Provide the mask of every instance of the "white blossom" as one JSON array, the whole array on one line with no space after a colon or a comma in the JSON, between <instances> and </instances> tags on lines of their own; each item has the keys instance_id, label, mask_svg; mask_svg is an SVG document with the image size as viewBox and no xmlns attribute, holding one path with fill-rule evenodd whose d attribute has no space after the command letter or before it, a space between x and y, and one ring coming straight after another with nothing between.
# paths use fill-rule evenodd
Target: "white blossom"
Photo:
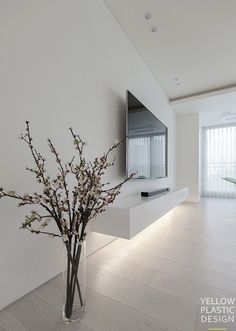
<instances>
[{"instance_id":1,"label":"white blossom","mask_svg":"<svg viewBox=\"0 0 236 331\"><path fill-rule=\"evenodd\" d=\"M113 202L116 197L120 192L121 186L133 176L125 178L121 183L109 189L105 189L109 183L103 183L102 180L107 168L115 163L109 161L109 154L122 142L117 139L112 147L100 157L96 157L93 162L87 161L84 156L84 148L87 144L77 135L70 128L77 157L73 156L70 162L64 164L52 141L48 139L49 150L54 156L58 173L52 178L48 173L46 167L46 158L41 155L33 145L28 121L26 121L26 133L19 136L27 145L35 162L35 166L31 168L25 168L34 174L36 180L40 187L40 191L29 194L20 195L15 190L6 191L0 186L0 200L4 197L16 198L20 206L37 206L41 209L33 210L26 216L22 224L22 228L38 234L46 234L52 237L61 237L65 243L75 237L82 241L86 235L86 227L89 221L105 210L107 205ZM53 219L58 229L59 233L50 233L46 228ZM38 228L34 228L35 221L38 225Z\"/></svg>"}]
</instances>

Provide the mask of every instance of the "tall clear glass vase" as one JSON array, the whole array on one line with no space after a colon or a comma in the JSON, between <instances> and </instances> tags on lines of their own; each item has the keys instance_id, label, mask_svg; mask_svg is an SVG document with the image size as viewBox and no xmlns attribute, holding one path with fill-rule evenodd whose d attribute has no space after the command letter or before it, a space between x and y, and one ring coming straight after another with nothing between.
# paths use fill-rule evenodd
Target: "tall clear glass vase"
<instances>
[{"instance_id":1,"label":"tall clear glass vase","mask_svg":"<svg viewBox=\"0 0 236 331\"><path fill-rule=\"evenodd\" d=\"M63 318L67 321L71 322L80 319L83 315L85 307L85 300L86 278L86 240L80 241L76 238L70 243L64 243L64 271L63 275L64 285L64 295Z\"/></svg>"}]
</instances>

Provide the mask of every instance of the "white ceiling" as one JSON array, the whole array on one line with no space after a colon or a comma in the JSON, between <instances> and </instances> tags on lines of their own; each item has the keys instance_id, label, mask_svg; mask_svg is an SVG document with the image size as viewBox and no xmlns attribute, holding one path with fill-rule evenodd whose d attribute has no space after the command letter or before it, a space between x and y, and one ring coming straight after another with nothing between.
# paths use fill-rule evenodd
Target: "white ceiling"
<instances>
[{"instance_id":1,"label":"white ceiling","mask_svg":"<svg viewBox=\"0 0 236 331\"><path fill-rule=\"evenodd\" d=\"M236 0L104 0L106 4L131 40L146 64L160 83L170 100L220 88L236 85ZM145 19L145 12L152 12L152 19ZM157 32L150 32L151 26L157 26ZM179 78L181 85L176 84L175 78Z\"/></svg>"},{"instance_id":2,"label":"white ceiling","mask_svg":"<svg viewBox=\"0 0 236 331\"><path fill-rule=\"evenodd\" d=\"M234 122L236 122L236 91L227 93L211 95L207 96L203 96L199 98L190 98L182 101L172 102L171 105L174 111L181 114L194 113L214 112L218 115L220 113L226 113L231 114L234 118Z\"/></svg>"}]
</instances>

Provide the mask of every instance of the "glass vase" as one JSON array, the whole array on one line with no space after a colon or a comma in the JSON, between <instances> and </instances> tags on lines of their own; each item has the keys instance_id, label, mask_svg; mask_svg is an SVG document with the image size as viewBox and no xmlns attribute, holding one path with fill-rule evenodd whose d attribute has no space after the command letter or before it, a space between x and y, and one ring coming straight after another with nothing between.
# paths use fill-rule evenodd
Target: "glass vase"
<instances>
[{"instance_id":1,"label":"glass vase","mask_svg":"<svg viewBox=\"0 0 236 331\"><path fill-rule=\"evenodd\" d=\"M80 241L76 238L74 238L71 243L64 243L64 267L65 271L63 272L64 286L64 296L63 316L64 320L71 322L80 319L83 315L85 307L85 300L86 278L86 240Z\"/></svg>"}]
</instances>

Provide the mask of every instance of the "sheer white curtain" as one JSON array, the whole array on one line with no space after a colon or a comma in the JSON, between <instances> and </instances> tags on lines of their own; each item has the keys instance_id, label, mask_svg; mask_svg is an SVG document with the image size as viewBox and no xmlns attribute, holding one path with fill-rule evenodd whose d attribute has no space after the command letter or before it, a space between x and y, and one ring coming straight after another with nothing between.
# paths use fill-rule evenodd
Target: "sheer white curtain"
<instances>
[{"instance_id":1,"label":"sheer white curtain","mask_svg":"<svg viewBox=\"0 0 236 331\"><path fill-rule=\"evenodd\" d=\"M165 176L165 159L166 139L166 135L152 135L154 136L134 137L129 138L129 149L128 164L129 174L137 171L137 177L143 177L147 178L154 177L161 177Z\"/></svg>"},{"instance_id":2,"label":"sheer white curtain","mask_svg":"<svg viewBox=\"0 0 236 331\"><path fill-rule=\"evenodd\" d=\"M139 137L135 138L129 138L129 158L128 160L129 164L128 169L129 167L129 172L130 174L136 172L138 177L142 177L149 178L150 176L150 138L148 137Z\"/></svg>"},{"instance_id":3,"label":"sheer white curtain","mask_svg":"<svg viewBox=\"0 0 236 331\"><path fill-rule=\"evenodd\" d=\"M221 179L224 177L236 177L236 124L230 124L230 125L210 127L203 128L203 181L202 185L203 189L203 196L220 197L232 198L236 198L236 186Z\"/></svg>"},{"instance_id":4,"label":"sheer white curtain","mask_svg":"<svg viewBox=\"0 0 236 331\"><path fill-rule=\"evenodd\" d=\"M150 165L151 167L150 171L151 173L151 177L161 177L165 176L165 166L166 168L165 161L165 153L166 145L165 141L166 137L165 135L156 135L151 138L151 150L152 148Z\"/></svg>"}]
</instances>

